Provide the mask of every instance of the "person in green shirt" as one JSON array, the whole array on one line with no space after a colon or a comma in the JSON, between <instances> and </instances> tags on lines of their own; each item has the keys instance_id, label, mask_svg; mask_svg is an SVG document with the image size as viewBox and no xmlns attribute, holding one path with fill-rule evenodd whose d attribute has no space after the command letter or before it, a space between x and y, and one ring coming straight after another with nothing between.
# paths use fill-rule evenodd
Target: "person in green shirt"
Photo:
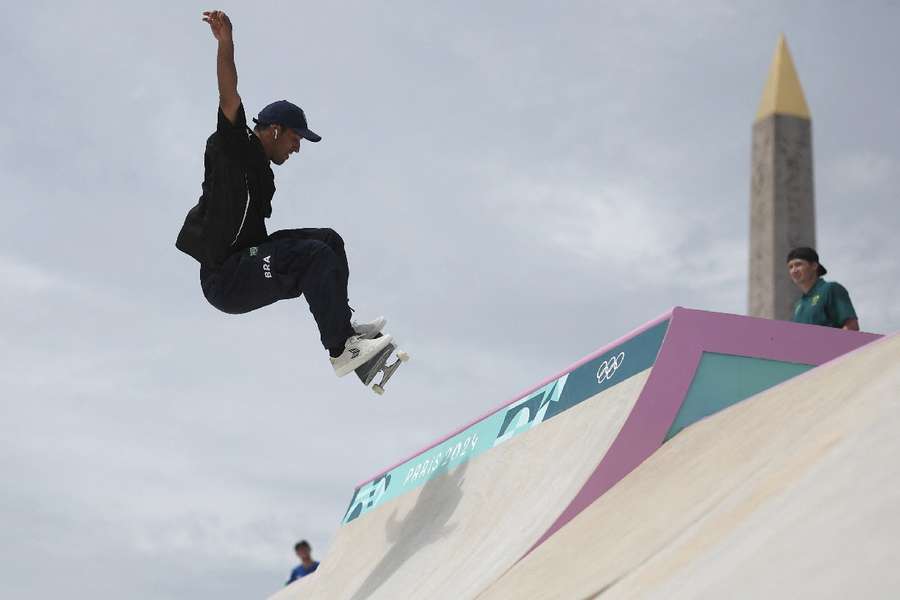
<instances>
[{"instance_id":1,"label":"person in green shirt","mask_svg":"<svg viewBox=\"0 0 900 600\"><path fill-rule=\"evenodd\" d=\"M828 271L820 264L818 254L814 249L807 247L799 247L792 250L787 257L787 267L792 280L804 294L794 305L793 322L819 325L858 331L859 322L847 290L839 283L821 279Z\"/></svg>"}]
</instances>

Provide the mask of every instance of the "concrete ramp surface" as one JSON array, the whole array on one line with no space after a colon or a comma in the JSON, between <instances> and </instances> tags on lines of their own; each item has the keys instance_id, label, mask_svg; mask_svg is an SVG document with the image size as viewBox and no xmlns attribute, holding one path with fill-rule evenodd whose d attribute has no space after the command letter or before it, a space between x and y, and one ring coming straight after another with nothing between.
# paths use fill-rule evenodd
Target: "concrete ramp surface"
<instances>
[{"instance_id":1,"label":"concrete ramp surface","mask_svg":"<svg viewBox=\"0 0 900 600\"><path fill-rule=\"evenodd\" d=\"M356 487L333 544L317 572L280 591L272 599L476 598L525 557L538 551L558 532L686 426L871 341L879 336L677 308L600 350Z\"/></svg>"},{"instance_id":2,"label":"concrete ramp surface","mask_svg":"<svg viewBox=\"0 0 900 600\"><path fill-rule=\"evenodd\" d=\"M537 599L700 598L900 598L900 571L895 567L900 529L900 335L895 335L772 389L690 428L665 446L479 596L479 600Z\"/></svg>"}]
</instances>

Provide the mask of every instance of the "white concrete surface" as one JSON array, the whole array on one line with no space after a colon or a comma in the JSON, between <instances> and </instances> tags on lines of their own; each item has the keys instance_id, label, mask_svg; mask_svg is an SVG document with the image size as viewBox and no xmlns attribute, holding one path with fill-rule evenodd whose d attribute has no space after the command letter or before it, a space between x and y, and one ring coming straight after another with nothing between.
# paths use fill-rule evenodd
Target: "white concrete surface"
<instances>
[{"instance_id":1,"label":"white concrete surface","mask_svg":"<svg viewBox=\"0 0 900 600\"><path fill-rule=\"evenodd\" d=\"M900 598L900 570L896 565L900 538L900 336L894 336L868 346L730 408L688 428L477 597L481 600L623 598Z\"/></svg>"},{"instance_id":2,"label":"white concrete surface","mask_svg":"<svg viewBox=\"0 0 900 600\"><path fill-rule=\"evenodd\" d=\"M560 414L539 426L444 474L340 528L332 547L317 572L273 595L272 600L339 599L449 599L472 598L510 568L545 532L588 478L622 427L649 375L649 369Z\"/></svg>"}]
</instances>

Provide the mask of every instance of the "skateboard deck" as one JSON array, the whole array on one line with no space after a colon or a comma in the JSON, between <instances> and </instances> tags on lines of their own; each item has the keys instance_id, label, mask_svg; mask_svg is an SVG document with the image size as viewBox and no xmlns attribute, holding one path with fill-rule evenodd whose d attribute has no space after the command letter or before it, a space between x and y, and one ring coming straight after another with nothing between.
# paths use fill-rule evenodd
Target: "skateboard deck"
<instances>
[{"instance_id":1,"label":"skateboard deck","mask_svg":"<svg viewBox=\"0 0 900 600\"><path fill-rule=\"evenodd\" d=\"M408 360L409 356L406 352L398 350L396 343L391 343L383 349L374 357L356 369L355 372L362 383L368 387L375 380L379 373L383 373L381 380L372 386L373 391L380 395L385 391L384 387L402 363ZM396 356L394 362L388 363L388 362L396 351ZM382 338L381 332L372 339Z\"/></svg>"}]
</instances>

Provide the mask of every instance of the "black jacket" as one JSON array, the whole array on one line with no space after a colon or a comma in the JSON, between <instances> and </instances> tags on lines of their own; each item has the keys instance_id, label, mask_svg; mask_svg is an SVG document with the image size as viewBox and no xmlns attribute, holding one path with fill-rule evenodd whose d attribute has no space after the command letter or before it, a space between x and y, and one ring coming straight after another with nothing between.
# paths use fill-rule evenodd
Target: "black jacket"
<instances>
[{"instance_id":1,"label":"black jacket","mask_svg":"<svg viewBox=\"0 0 900 600\"><path fill-rule=\"evenodd\" d=\"M243 105L240 105L234 124L230 122L219 108L217 130L208 138L204 159L205 170L201 196L197 205L190 210L176 241L176 247L194 258L204 266L217 269L230 254L261 243L267 236L265 221L271 214L271 201L275 191L274 176L259 139L247 126Z\"/></svg>"}]
</instances>

